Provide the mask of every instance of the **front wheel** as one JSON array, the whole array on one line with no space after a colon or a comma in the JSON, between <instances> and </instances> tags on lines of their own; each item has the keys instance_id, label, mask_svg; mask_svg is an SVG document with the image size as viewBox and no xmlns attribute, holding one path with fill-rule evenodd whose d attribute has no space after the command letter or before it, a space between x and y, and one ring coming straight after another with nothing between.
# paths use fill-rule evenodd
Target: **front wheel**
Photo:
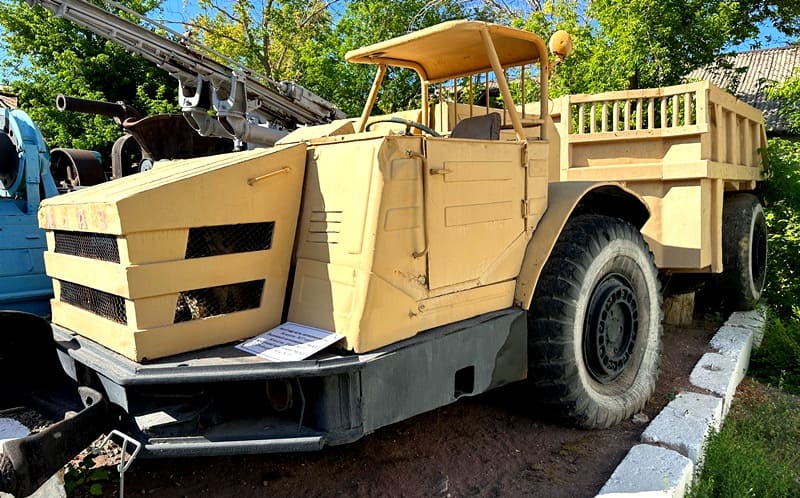
<instances>
[{"instance_id":1,"label":"front wheel","mask_svg":"<svg viewBox=\"0 0 800 498\"><path fill-rule=\"evenodd\" d=\"M529 376L541 401L562 418L585 428L607 428L641 410L654 391L660 363L662 313L660 287L652 256L638 229L623 220L599 215L581 215L569 221L559 237L538 281L529 313Z\"/></svg>"}]
</instances>

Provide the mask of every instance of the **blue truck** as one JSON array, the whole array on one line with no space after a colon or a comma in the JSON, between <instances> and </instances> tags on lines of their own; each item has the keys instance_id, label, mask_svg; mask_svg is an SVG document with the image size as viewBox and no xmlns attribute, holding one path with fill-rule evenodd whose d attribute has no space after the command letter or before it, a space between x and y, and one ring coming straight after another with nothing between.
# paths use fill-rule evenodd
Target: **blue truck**
<instances>
[{"instance_id":1,"label":"blue truck","mask_svg":"<svg viewBox=\"0 0 800 498\"><path fill-rule=\"evenodd\" d=\"M52 285L44 270L43 252L46 248L45 232L38 227L37 212L41 199L58 195L58 188L50 172L51 157L46 143L40 131L27 114L21 110L2 108L0 112L0 309L24 311L44 316L49 314L49 300L52 296Z\"/></svg>"}]
</instances>

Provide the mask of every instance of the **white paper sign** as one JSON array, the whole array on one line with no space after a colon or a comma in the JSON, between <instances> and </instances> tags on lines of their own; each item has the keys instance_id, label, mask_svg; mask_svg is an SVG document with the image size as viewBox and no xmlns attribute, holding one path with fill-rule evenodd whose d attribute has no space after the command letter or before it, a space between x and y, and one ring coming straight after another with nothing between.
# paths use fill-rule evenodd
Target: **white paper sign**
<instances>
[{"instance_id":1,"label":"white paper sign","mask_svg":"<svg viewBox=\"0 0 800 498\"><path fill-rule=\"evenodd\" d=\"M340 334L291 322L287 322L279 326L235 346L238 349L260 357L271 362L284 362L297 361L307 358L344 337Z\"/></svg>"}]
</instances>

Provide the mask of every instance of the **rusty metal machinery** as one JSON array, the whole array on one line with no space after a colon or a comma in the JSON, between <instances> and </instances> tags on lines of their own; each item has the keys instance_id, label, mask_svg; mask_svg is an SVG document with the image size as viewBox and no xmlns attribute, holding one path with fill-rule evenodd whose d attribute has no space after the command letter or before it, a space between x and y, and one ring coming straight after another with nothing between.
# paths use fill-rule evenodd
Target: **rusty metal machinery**
<instances>
[{"instance_id":1,"label":"rusty metal machinery","mask_svg":"<svg viewBox=\"0 0 800 498\"><path fill-rule=\"evenodd\" d=\"M234 151L234 140L227 138L201 136L192 128L182 114L164 114L145 116L133 107L122 102L106 102L67 96L60 94L56 97L56 108L63 112L67 111L110 116L126 133L116 141L112 149L112 178L122 177L144 170L155 161L201 157Z\"/></svg>"},{"instance_id":2,"label":"rusty metal machinery","mask_svg":"<svg viewBox=\"0 0 800 498\"><path fill-rule=\"evenodd\" d=\"M71 190L80 186L92 186L105 182L106 178L98 153L86 150L63 148L56 148L51 151L51 161L50 170L53 177L59 187L65 190Z\"/></svg>"},{"instance_id":3,"label":"rusty metal machinery","mask_svg":"<svg viewBox=\"0 0 800 498\"><path fill-rule=\"evenodd\" d=\"M119 10L171 36L173 41L84 0L26 0L29 5L45 7L56 15L119 44L129 51L145 58L175 77L179 83L179 99L183 114L190 126L202 136L227 138L254 145L270 145L299 125L321 124L346 116L333 104L304 88L291 82L278 82L258 74L151 19L145 17L113 1L105 1L107 7ZM225 61L220 63L208 56Z\"/></svg>"}]
</instances>

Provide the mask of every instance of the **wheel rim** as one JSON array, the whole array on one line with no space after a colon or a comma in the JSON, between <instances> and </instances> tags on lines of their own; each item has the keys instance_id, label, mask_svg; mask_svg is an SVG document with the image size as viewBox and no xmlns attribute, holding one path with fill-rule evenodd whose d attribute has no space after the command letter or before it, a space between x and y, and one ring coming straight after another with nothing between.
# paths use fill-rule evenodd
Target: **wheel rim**
<instances>
[{"instance_id":1,"label":"wheel rim","mask_svg":"<svg viewBox=\"0 0 800 498\"><path fill-rule=\"evenodd\" d=\"M602 279L593 290L589 301L583 335L583 354L588 373L594 380L603 384L611 383L620 376L631 362L634 351L639 328L639 306L634 290L628 279L619 274L609 274Z\"/></svg>"}]
</instances>

